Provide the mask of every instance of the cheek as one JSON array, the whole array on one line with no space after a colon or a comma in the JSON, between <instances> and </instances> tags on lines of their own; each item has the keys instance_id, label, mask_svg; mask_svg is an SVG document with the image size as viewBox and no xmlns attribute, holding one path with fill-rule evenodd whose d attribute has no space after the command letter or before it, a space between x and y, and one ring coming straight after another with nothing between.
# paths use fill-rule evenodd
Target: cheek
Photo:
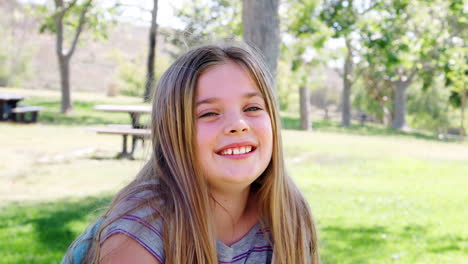
<instances>
[{"instance_id":1,"label":"cheek","mask_svg":"<svg viewBox=\"0 0 468 264\"><path fill-rule=\"evenodd\" d=\"M214 131L208 124L197 124L197 130L196 134L197 148L200 152L201 149L205 149L211 146L211 141L215 138Z\"/></svg>"},{"instance_id":2,"label":"cheek","mask_svg":"<svg viewBox=\"0 0 468 264\"><path fill-rule=\"evenodd\" d=\"M269 117L266 118L265 118L260 122L259 123L258 130L259 136L260 134L263 141L263 145L264 144L269 147L267 148L269 151L270 152L272 151L273 139L273 134L271 121Z\"/></svg>"}]
</instances>

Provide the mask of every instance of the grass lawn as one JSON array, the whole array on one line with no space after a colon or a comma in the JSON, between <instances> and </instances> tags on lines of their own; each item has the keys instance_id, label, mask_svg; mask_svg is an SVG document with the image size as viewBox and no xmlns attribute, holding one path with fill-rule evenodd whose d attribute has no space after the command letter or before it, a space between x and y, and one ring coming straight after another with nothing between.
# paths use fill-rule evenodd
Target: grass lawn
<instances>
[{"instance_id":1,"label":"grass lawn","mask_svg":"<svg viewBox=\"0 0 468 264\"><path fill-rule=\"evenodd\" d=\"M468 195L468 145L456 142L441 142L429 134L401 133L377 126L355 126L349 129L341 129L332 122L316 122L316 132L283 130L283 140L289 171L309 201L319 229L321 255L323 263L460 263L468 263L468 231L466 227ZM130 161L114 160L114 155L120 150L121 138L116 136L97 135L86 127L107 123L129 123L128 115L93 111L91 105L105 103L135 104L141 101L132 97L109 98L86 94L76 94L75 116L63 116L57 113L59 93L33 92L15 89L10 92L30 94L25 104L46 106L46 111L40 113L40 124L24 125L0 123L0 205L0 263L58 263L71 242L102 210L115 192L131 179L143 164L149 144L137 153L138 160ZM287 128L295 128L298 120L287 116L282 120Z\"/></svg>"}]
</instances>

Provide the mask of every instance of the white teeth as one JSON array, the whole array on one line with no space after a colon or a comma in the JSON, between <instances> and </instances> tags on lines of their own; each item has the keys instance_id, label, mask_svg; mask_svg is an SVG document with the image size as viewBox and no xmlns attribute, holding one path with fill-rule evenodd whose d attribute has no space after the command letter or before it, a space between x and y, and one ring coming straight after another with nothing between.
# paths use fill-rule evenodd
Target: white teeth
<instances>
[{"instance_id":1,"label":"white teeth","mask_svg":"<svg viewBox=\"0 0 468 264\"><path fill-rule=\"evenodd\" d=\"M221 152L222 155L238 155L248 153L252 151L252 146L247 146L243 147L230 149L227 149Z\"/></svg>"}]
</instances>

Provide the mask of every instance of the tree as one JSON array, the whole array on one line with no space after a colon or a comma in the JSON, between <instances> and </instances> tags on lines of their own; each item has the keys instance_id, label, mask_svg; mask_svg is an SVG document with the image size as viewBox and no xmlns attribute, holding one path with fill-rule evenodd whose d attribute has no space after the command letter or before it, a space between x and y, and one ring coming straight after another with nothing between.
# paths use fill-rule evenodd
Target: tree
<instances>
[{"instance_id":1,"label":"tree","mask_svg":"<svg viewBox=\"0 0 468 264\"><path fill-rule=\"evenodd\" d=\"M316 56L318 50L322 48L330 35L329 31L317 18L316 10L318 1L314 0L303 0L299 1L293 0L286 3L288 10L288 16L284 18L287 29L288 42L283 44L282 54L284 59L290 63L291 74L294 78L295 82L299 89L299 97L301 128L305 130L312 130L311 114L310 89L314 80L311 80L312 72L319 64L323 63L323 57Z\"/></svg>"},{"instance_id":2,"label":"tree","mask_svg":"<svg viewBox=\"0 0 468 264\"><path fill-rule=\"evenodd\" d=\"M468 49L465 45L463 46L450 49L447 53L446 63L444 68L445 72L445 84L450 88L451 94L449 100L450 104L454 107L460 109L460 135L463 139L466 133L465 122L465 111L467 103L468 91L467 85L468 81Z\"/></svg>"},{"instance_id":3,"label":"tree","mask_svg":"<svg viewBox=\"0 0 468 264\"><path fill-rule=\"evenodd\" d=\"M56 53L58 61L62 97L61 106L61 113L71 114L73 109L71 96L70 75L70 62L83 31L88 30L93 31L96 37L107 37L106 33L107 29L106 24L112 21L105 21L105 16L103 10L99 9L92 0L81 1L77 0L54 0L53 10L50 10L50 6L46 5L40 7L40 14L45 17L44 21L40 28L41 34L47 30L55 34L56 42ZM68 49L65 48L65 40L69 35L72 39ZM119 3L108 9L109 14L113 15Z\"/></svg>"},{"instance_id":4,"label":"tree","mask_svg":"<svg viewBox=\"0 0 468 264\"><path fill-rule=\"evenodd\" d=\"M243 0L242 5L242 13L243 35L244 41L258 49L263 55L270 70L274 76L276 76L277 64L280 48L280 24L278 12L279 10L279 0Z\"/></svg>"},{"instance_id":5,"label":"tree","mask_svg":"<svg viewBox=\"0 0 468 264\"><path fill-rule=\"evenodd\" d=\"M468 34L466 30L468 26L468 20L466 19L463 0L450 0L449 9L449 13L447 18L448 24L448 28L450 35L450 47L445 52L443 68L445 75L445 80L446 86L450 87L451 91L450 102L453 106L460 109L460 135L463 140L466 133L465 122L465 111L467 103L468 91L467 85L468 81L468 49L466 45L466 41L468 38Z\"/></svg>"},{"instance_id":6,"label":"tree","mask_svg":"<svg viewBox=\"0 0 468 264\"><path fill-rule=\"evenodd\" d=\"M447 23L445 19L447 15L447 2L440 0L436 0L429 2L422 0L417 1L401 0L381 0L371 16L367 18L361 31L361 47L360 51L362 59L366 61L366 65L372 65L375 70L370 73L377 79L385 80L393 91L393 100L392 127L401 130L407 129L406 118L406 93L409 86L417 79L421 80L423 90L430 85L438 70L440 58L447 44ZM427 21L438 21L435 23L428 23Z\"/></svg>"},{"instance_id":7,"label":"tree","mask_svg":"<svg viewBox=\"0 0 468 264\"><path fill-rule=\"evenodd\" d=\"M342 74L340 74L343 79L342 104L341 111L342 109L341 124L343 126L350 126L351 121L351 92L352 86L357 79L354 69L353 57L355 56L355 48L353 42L353 32L356 36L359 28L358 24L363 15L373 9L376 5L376 1L372 0L368 2L366 1L342 0L325 0L320 15L320 17L334 32L333 38L337 39L341 38L344 39L345 45L345 55Z\"/></svg>"},{"instance_id":8,"label":"tree","mask_svg":"<svg viewBox=\"0 0 468 264\"><path fill-rule=\"evenodd\" d=\"M153 0L153 4L151 24L150 28L149 39L149 46L147 64L147 72L145 86L145 90L143 98L144 102L150 101L150 94L155 82L155 72L154 68L155 62L155 53L157 37L157 27L158 29L157 20L158 4L158 0Z\"/></svg>"}]
</instances>

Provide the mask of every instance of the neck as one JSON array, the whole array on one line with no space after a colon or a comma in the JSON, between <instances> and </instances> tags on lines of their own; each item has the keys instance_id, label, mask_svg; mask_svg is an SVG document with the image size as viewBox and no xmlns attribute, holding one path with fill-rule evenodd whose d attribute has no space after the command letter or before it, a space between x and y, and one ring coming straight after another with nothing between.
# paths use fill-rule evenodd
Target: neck
<instances>
[{"instance_id":1,"label":"neck","mask_svg":"<svg viewBox=\"0 0 468 264\"><path fill-rule=\"evenodd\" d=\"M228 245L232 244L242 238L258 220L258 215L256 203L256 200L250 192L250 186L239 192L232 192L228 193L224 192L217 192L212 190L211 193L213 200L214 219L216 227L217 239Z\"/></svg>"}]
</instances>

